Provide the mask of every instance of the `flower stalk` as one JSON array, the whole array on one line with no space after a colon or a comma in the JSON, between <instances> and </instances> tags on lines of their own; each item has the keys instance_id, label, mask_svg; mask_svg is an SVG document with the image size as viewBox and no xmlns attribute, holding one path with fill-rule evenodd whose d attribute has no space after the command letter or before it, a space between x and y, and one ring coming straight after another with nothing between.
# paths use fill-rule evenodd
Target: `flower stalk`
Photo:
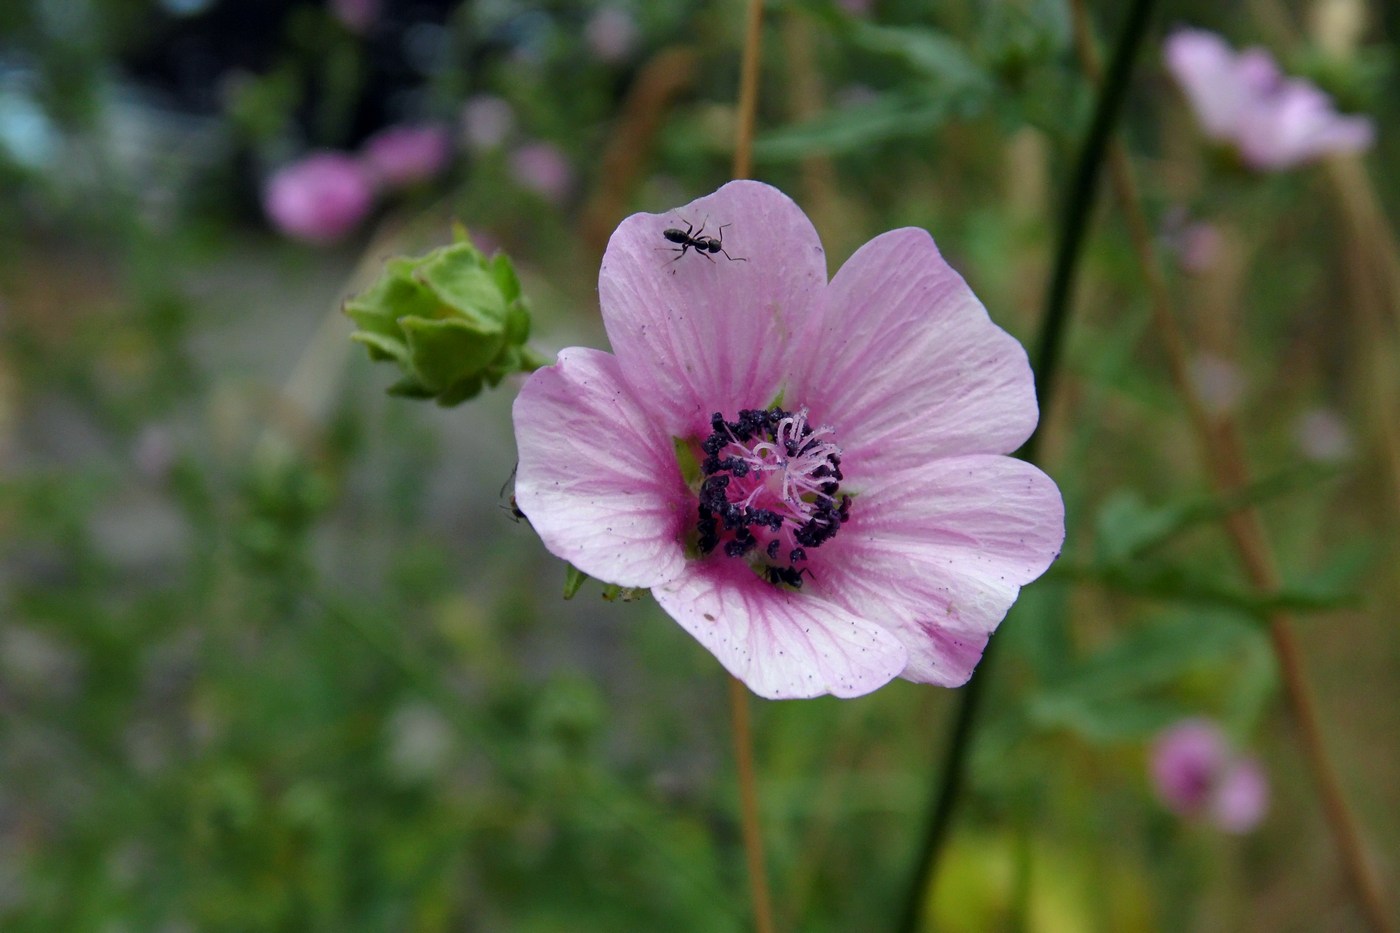
<instances>
[{"instance_id":1,"label":"flower stalk","mask_svg":"<svg viewBox=\"0 0 1400 933\"><path fill-rule=\"evenodd\" d=\"M744 684L731 674L727 677L741 809L742 835L745 851L751 903L757 933L774 933L771 892L769 888L754 767L748 691ZM746 13L745 40L741 69L735 145L732 174L735 179L749 177L752 164L752 148L757 103L762 31L762 0L749 0Z\"/></svg>"}]
</instances>

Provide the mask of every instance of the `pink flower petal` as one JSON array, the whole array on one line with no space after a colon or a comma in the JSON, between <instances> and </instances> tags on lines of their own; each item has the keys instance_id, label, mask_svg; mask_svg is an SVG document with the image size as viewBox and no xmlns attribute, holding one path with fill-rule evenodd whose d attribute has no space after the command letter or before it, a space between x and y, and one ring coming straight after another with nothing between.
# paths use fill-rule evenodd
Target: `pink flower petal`
<instances>
[{"instance_id":1,"label":"pink flower petal","mask_svg":"<svg viewBox=\"0 0 1400 933\"><path fill-rule=\"evenodd\" d=\"M685 524L693 521L694 497L683 484L669 437L649 423L650 416L630 393L614 356L593 349L572 348L562 351L556 364L534 372L516 399L513 410L519 458L516 501L550 551L593 577L623 586L652 587L677 577L686 561L679 540Z\"/></svg>"},{"instance_id":2,"label":"pink flower petal","mask_svg":"<svg viewBox=\"0 0 1400 933\"><path fill-rule=\"evenodd\" d=\"M1230 765L1220 777L1211 805L1212 816L1218 826L1226 832L1237 834L1246 833L1256 827L1266 814L1269 801L1269 784L1262 767L1255 758L1241 758Z\"/></svg>"},{"instance_id":3,"label":"pink flower petal","mask_svg":"<svg viewBox=\"0 0 1400 933\"><path fill-rule=\"evenodd\" d=\"M757 694L770 699L796 699L828 694L846 698L871 692L897 676L905 666L905 649L890 632L833 604L805 593L770 586L740 562L720 559L691 565L679 579L652 590L660 606L719 659L725 668Z\"/></svg>"},{"instance_id":4,"label":"pink flower petal","mask_svg":"<svg viewBox=\"0 0 1400 933\"><path fill-rule=\"evenodd\" d=\"M855 498L850 520L836 537L811 555L811 590L892 630L906 647L910 659L904 678L954 687L968 680L990 632L999 624L1023 586L1041 575L1057 555L1064 538L1063 501L1053 481L1036 467L1010 457L979 455L939 460L890 477Z\"/></svg>"},{"instance_id":5,"label":"pink flower petal","mask_svg":"<svg viewBox=\"0 0 1400 933\"><path fill-rule=\"evenodd\" d=\"M1214 723L1203 719L1194 718L1181 721L1164 731L1154 740L1150 756L1150 774L1159 799L1172 811L1185 815L1197 815L1208 806L1221 771L1229 762L1231 754L1224 735Z\"/></svg>"},{"instance_id":6,"label":"pink flower petal","mask_svg":"<svg viewBox=\"0 0 1400 933\"><path fill-rule=\"evenodd\" d=\"M1234 51L1221 37L1208 31L1195 29L1177 29L1167 39L1164 46L1164 56L1168 69L1187 97L1208 136L1217 139L1226 139L1230 137L1247 103L1247 97L1237 75ZM1262 53L1256 53L1249 61L1245 70L1246 80L1251 84L1257 81L1263 72Z\"/></svg>"},{"instance_id":7,"label":"pink flower petal","mask_svg":"<svg viewBox=\"0 0 1400 933\"><path fill-rule=\"evenodd\" d=\"M603 261L599 281L600 303L610 342L635 389L660 419L658 429L672 436L704 436L714 410L733 418L740 409L767 407L785 382L793 333L806 326L826 284L825 257L816 232L801 210L779 190L753 181L733 181L711 194L667 214L637 214L625 219L612 236ZM718 238L722 224L724 249L734 260L689 249L685 254L671 252L678 246L662 237L667 228L685 229L689 223Z\"/></svg>"},{"instance_id":8,"label":"pink flower petal","mask_svg":"<svg viewBox=\"0 0 1400 933\"><path fill-rule=\"evenodd\" d=\"M805 366L794 378L786 401L810 407L813 423L831 423L836 428L846 474L855 490L878 474L915 466L934 458L974 453L1007 453L1021 445L1038 421L1033 378L1024 350L1015 339L991 322L983 306L956 272L942 258L927 231L907 227L878 236L852 255L832 280L820 322L814 322L798 358Z\"/></svg>"}]
</instances>

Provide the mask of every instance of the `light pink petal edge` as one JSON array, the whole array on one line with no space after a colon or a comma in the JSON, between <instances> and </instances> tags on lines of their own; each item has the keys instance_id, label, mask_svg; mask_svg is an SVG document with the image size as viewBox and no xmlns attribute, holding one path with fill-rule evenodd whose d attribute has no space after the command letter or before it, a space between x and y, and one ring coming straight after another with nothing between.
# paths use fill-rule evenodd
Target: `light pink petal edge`
<instances>
[{"instance_id":1,"label":"light pink petal edge","mask_svg":"<svg viewBox=\"0 0 1400 933\"><path fill-rule=\"evenodd\" d=\"M611 353L574 347L561 352L556 364L533 373L514 402L513 414L519 457L515 486L516 501L550 551L596 579L625 586L651 587L677 577L686 562L679 539L694 502L683 483L669 437L654 428L650 414L631 394Z\"/></svg>"},{"instance_id":2,"label":"light pink petal edge","mask_svg":"<svg viewBox=\"0 0 1400 933\"><path fill-rule=\"evenodd\" d=\"M1014 602L1021 587L1040 576L1058 555L1064 536L1064 505L1054 481L1032 465L1009 457L980 455L940 460L899 475L855 498L850 520L834 538L812 554L813 591L889 628L904 644L910 657L904 678L955 687L970 677L987 639Z\"/></svg>"},{"instance_id":3,"label":"light pink petal edge","mask_svg":"<svg viewBox=\"0 0 1400 933\"><path fill-rule=\"evenodd\" d=\"M875 690L901 673L906 663L906 650L889 631L832 603L803 592L775 587L759 579L744 563L730 560L714 560L690 565L681 577L652 591L662 608L717 658L725 668L758 695L772 699L797 699L829 694L839 697L859 696Z\"/></svg>"},{"instance_id":4,"label":"light pink petal edge","mask_svg":"<svg viewBox=\"0 0 1400 933\"><path fill-rule=\"evenodd\" d=\"M1038 418L1033 376L1024 350L1016 339L996 325L961 276L945 262L927 231L906 227L880 235L863 246L842 267L830 284L822 321L811 332L800 355L806 367L794 377L787 402L810 407L814 423L831 423L843 452L843 469L854 489L876 475L914 466L934 458L974 453L1007 453L1021 445L1034 429Z\"/></svg>"},{"instance_id":5,"label":"light pink petal edge","mask_svg":"<svg viewBox=\"0 0 1400 933\"><path fill-rule=\"evenodd\" d=\"M619 224L607 247L599 277L600 304L610 343L636 391L661 418L660 429L673 437L707 433L710 414L722 410L732 419L741 408L765 407L783 386L794 333L805 327L826 284L825 256L815 230L798 206L775 187L742 179L666 214L634 214ZM691 248L681 255L663 233L668 229L686 230L689 224L693 235L723 237L723 248L732 259Z\"/></svg>"}]
</instances>

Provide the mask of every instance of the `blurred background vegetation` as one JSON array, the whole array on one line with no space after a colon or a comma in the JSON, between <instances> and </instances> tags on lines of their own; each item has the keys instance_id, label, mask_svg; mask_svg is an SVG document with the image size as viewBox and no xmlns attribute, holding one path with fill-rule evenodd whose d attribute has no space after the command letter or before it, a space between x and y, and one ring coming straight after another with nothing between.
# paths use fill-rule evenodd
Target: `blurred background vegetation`
<instances>
[{"instance_id":1,"label":"blurred background vegetation","mask_svg":"<svg viewBox=\"0 0 1400 933\"><path fill-rule=\"evenodd\" d=\"M0 8L0 928L22 931L746 929L748 920L721 668L652 604L559 599L565 570L509 512L511 385L452 411L384 397L389 378L350 343L340 305L392 256L446 243L453 220L516 259L544 346L604 345L594 288L605 237L627 212L667 210L724 182L732 148L741 3L391 0L7 0ZM1139 271L1106 198L1088 252L1043 459L1070 507L1065 558L1022 598L997 635L1002 653L949 856L927 899L938 930L1348 929L1358 925L1280 699L1258 597L1237 570L1153 334ZM1132 89L1125 129L1207 400L1237 420L1281 565L1332 750L1392 897L1400 883L1400 566L1396 295L1371 273L1350 215L1396 216L1400 4L1339 1L1231 4L1164 2ZM793 195L815 220L835 265L872 234L907 223L928 228L1001 325L1033 340L1070 169L1094 96L1073 58L1068 6L1058 0L811 2L768 3L755 172ZM869 697L756 705L760 790L780 925L789 930L882 930L896 919L956 693L899 682ZM1219 30L1238 46L1260 43L1379 125L1370 193L1349 209L1322 168L1251 177L1213 161L1159 58L1162 31L1179 22ZM356 153L381 129L401 124L441 127L451 141L445 163L406 187L379 190L363 219L330 244L283 237L264 213L264 192L277 169L319 149ZM1274 803L1259 830L1239 837L1172 815L1152 797L1144 759L1152 736L1185 716L1209 716L1266 765ZM1119 4L1091 4L1100 35L1114 34Z\"/></svg>"}]
</instances>

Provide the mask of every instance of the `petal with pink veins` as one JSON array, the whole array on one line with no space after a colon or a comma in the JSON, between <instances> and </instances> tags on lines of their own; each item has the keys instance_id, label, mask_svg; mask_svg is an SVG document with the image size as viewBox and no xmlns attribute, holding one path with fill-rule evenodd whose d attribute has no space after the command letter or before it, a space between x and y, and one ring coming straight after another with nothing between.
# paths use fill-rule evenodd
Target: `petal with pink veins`
<instances>
[{"instance_id":1,"label":"petal with pink veins","mask_svg":"<svg viewBox=\"0 0 1400 933\"><path fill-rule=\"evenodd\" d=\"M919 228L905 228L880 235L861 248L844 264L831 283L822 319L812 328L796 357L804 367L795 375L787 397L792 404L810 407L813 423L832 425L843 451L843 468L854 490L881 474L915 466L934 458L974 453L1009 453L1026 440L1038 422L1033 376L1023 347L995 324L962 278L942 258L931 236Z\"/></svg>"},{"instance_id":2,"label":"petal with pink veins","mask_svg":"<svg viewBox=\"0 0 1400 933\"><path fill-rule=\"evenodd\" d=\"M826 694L847 698L869 693L899 675L905 666L906 650L890 631L828 601L803 592L769 585L740 562L718 559L692 564L680 578L652 590L661 607L713 654L734 675L758 695L772 699L806 698Z\"/></svg>"},{"instance_id":3,"label":"petal with pink veins","mask_svg":"<svg viewBox=\"0 0 1400 933\"><path fill-rule=\"evenodd\" d=\"M599 276L600 303L609 340L637 393L662 416L659 428L671 436L704 436L714 410L732 417L741 409L767 407L784 384L794 333L807 325L826 285L825 257L817 233L799 207L777 189L753 181L735 181L685 206L664 214L637 214L625 219L611 236ZM689 249L683 254L663 234L669 228L684 230L693 225L692 235L720 236L723 224L723 248L733 259Z\"/></svg>"},{"instance_id":4,"label":"petal with pink veins","mask_svg":"<svg viewBox=\"0 0 1400 933\"><path fill-rule=\"evenodd\" d=\"M597 579L629 587L652 587L677 577L686 562L680 542L683 526L693 519L694 497L684 486L669 435L654 426L652 414L634 398L613 355L591 349L571 348L562 351L556 364L533 373L515 401L513 412L519 457L515 487L517 503L551 552Z\"/></svg>"},{"instance_id":5,"label":"petal with pink veins","mask_svg":"<svg viewBox=\"0 0 1400 933\"><path fill-rule=\"evenodd\" d=\"M1064 503L1053 481L1033 465L1009 457L978 455L940 460L896 475L858 496L851 506L851 518L838 535L811 556L811 591L869 617L894 632L909 650L906 679L954 686L967 681L986 641L1016 599L1021 586L1039 577L1057 556L1064 537Z\"/></svg>"}]
</instances>

